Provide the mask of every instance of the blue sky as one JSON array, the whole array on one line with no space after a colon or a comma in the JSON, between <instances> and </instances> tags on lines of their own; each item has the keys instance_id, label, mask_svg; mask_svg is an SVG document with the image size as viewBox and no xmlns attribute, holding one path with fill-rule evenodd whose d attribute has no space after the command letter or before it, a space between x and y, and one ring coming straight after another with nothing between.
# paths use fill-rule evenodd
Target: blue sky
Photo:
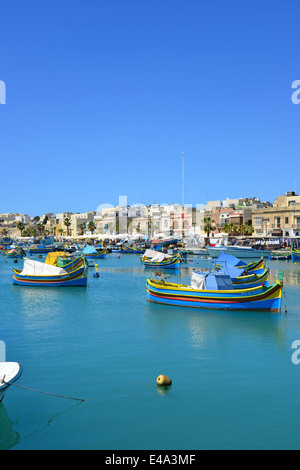
<instances>
[{"instance_id":1,"label":"blue sky","mask_svg":"<svg viewBox=\"0 0 300 470\"><path fill-rule=\"evenodd\" d=\"M16 0L1 5L0 54L0 79L6 83L6 105L0 105L1 212L25 212L33 216L43 212L80 211L95 210L102 203L117 204L119 195L127 195L129 203L181 203L181 153L185 152L185 202L191 204L204 203L208 200L254 196L269 200L294 188L294 175L298 176L298 184L300 192L300 106L292 105L292 82L300 79L299 60L300 24L295 3L290 1L269 1L139 0L33 1Z\"/></svg>"}]
</instances>

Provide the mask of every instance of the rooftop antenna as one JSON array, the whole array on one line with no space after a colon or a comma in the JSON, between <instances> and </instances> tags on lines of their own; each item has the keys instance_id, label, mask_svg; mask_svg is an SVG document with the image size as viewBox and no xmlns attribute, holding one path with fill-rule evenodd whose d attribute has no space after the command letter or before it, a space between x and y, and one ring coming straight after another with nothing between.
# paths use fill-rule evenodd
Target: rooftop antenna
<instances>
[{"instance_id":1,"label":"rooftop antenna","mask_svg":"<svg viewBox=\"0 0 300 470\"><path fill-rule=\"evenodd\" d=\"M297 177L298 176L294 175L294 189L296 195L297 193Z\"/></svg>"}]
</instances>

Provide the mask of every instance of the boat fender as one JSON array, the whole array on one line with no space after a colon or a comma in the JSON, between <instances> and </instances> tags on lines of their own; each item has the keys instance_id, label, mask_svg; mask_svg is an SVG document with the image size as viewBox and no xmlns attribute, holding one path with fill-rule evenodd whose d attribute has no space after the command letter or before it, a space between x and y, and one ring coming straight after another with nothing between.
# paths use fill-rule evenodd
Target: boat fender
<instances>
[{"instance_id":1,"label":"boat fender","mask_svg":"<svg viewBox=\"0 0 300 470\"><path fill-rule=\"evenodd\" d=\"M159 375L156 381L157 385L157 386L164 387L168 387L172 385L172 381L168 376L164 375Z\"/></svg>"}]
</instances>

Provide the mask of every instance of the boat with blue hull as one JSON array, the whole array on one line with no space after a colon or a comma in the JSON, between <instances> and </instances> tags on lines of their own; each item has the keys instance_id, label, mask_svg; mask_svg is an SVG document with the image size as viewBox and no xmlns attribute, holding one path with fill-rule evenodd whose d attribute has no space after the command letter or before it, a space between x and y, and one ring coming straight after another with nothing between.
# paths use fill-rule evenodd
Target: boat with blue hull
<instances>
[{"instance_id":1,"label":"boat with blue hull","mask_svg":"<svg viewBox=\"0 0 300 470\"><path fill-rule=\"evenodd\" d=\"M92 260L98 259L102 259L106 258L107 254L107 250L105 249L97 250L94 248L88 245L82 252L82 256L87 259L94 259Z\"/></svg>"},{"instance_id":2,"label":"boat with blue hull","mask_svg":"<svg viewBox=\"0 0 300 470\"><path fill-rule=\"evenodd\" d=\"M256 273L258 275L262 275L265 269L265 261L263 257L257 262L253 261L251 263L247 264L243 261L236 257L227 253L222 252L218 258L214 263L216 270L220 271L226 265L231 265L235 267L240 269L241 275L243 272L247 272L250 274Z\"/></svg>"},{"instance_id":3,"label":"boat with blue hull","mask_svg":"<svg viewBox=\"0 0 300 470\"><path fill-rule=\"evenodd\" d=\"M124 243L122 246L122 253L127 253L142 254L144 253L146 249L144 246L140 246L135 244L131 245Z\"/></svg>"},{"instance_id":4,"label":"boat with blue hull","mask_svg":"<svg viewBox=\"0 0 300 470\"><path fill-rule=\"evenodd\" d=\"M12 244L13 246L13 240L9 238L5 237L5 238L0 239L0 247L3 247L4 250L8 250L9 249Z\"/></svg>"},{"instance_id":5,"label":"boat with blue hull","mask_svg":"<svg viewBox=\"0 0 300 470\"><path fill-rule=\"evenodd\" d=\"M262 274L259 275L255 273L247 274L231 266L226 265L219 271L215 271L215 273L222 273L228 275L230 278L234 289L239 289L259 287L260 285L269 286L269 273L270 273L269 269L265 269ZM196 271L196 273L204 275L208 273L204 271Z\"/></svg>"},{"instance_id":6,"label":"boat with blue hull","mask_svg":"<svg viewBox=\"0 0 300 470\"><path fill-rule=\"evenodd\" d=\"M289 260L293 257L292 256L290 252L271 252L269 255L269 259L271 260L282 261Z\"/></svg>"},{"instance_id":7,"label":"boat with blue hull","mask_svg":"<svg viewBox=\"0 0 300 470\"><path fill-rule=\"evenodd\" d=\"M31 260L25 258L23 270L13 270L13 284L21 286L42 287L79 287L77 286L86 287L87 285L87 275L88 269L84 262L83 264L77 268L67 271L65 269Z\"/></svg>"},{"instance_id":8,"label":"boat with blue hull","mask_svg":"<svg viewBox=\"0 0 300 470\"><path fill-rule=\"evenodd\" d=\"M42 254L47 254L55 250L55 249L53 246L49 245L33 245L28 249L27 253L31 255Z\"/></svg>"},{"instance_id":9,"label":"boat with blue hull","mask_svg":"<svg viewBox=\"0 0 300 470\"><path fill-rule=\"evenodd\" d=\"M144 266L150 268L176 269L180 269L181 265L181 258L179 254L173 255L169 255L164 253L158 252L151 250L146 250L144 256L140 258L141 261Z\"/></svg>"},{"instance_id":10,"label":"boat with blue hull","mask_svg":"<svg viewBox=\"0 0 300 470\"><path fill-rule=\"evenodd\" d=\"M232 288L229 276L218 275L212 275L208 274L205 279L202 275L200 282L190 286L170 283L163 280L147 279L147 299L149 302L172 306L202 309L232 310L241 311L255 311L281 313L283 282L279 279L272 287L261 286L249 289L234 289Z\"/></svg>"},{"instance_id":11,"label":"boat with blue hull","mask_svg":"<svg viewBox=\"0 0 300 470\"><path fill-rule=\"evenodd\" d=\"M291 258L293 262L300 262L300 251L298 250L292 249L291 252Z\"/></svg>"},{"instance_id":12,"label":"boat with blue hull","mask_svg":"<svg viewBox=\"0 0 300 470\"><path fill-rule=\"evenodd\" d=\"M234 288L252 288L257 287L263 284L268 287L269 283L269 268L265 268L265 264L263 258L260 264L256 264L255 269L250 270L248 265L244 265L242 261L225 253L215 262L213 262L215 272L220 273L227 275L231 278Z\"/></svg>"},{"instance_id":13,"label":"boat with blue hull","mask_svg":"<svg viewBox=\"0 0 300 470\"><path fill-rule=\"evenodd\" d=\"M69 255L68 253L62 252L54 252L48 254L45 263L46 264L60 268L62 268L67 272L71 272L76 270L85 265L89 266L86 262L85 258L76 256Z\"/></svg>"}]
</instances>

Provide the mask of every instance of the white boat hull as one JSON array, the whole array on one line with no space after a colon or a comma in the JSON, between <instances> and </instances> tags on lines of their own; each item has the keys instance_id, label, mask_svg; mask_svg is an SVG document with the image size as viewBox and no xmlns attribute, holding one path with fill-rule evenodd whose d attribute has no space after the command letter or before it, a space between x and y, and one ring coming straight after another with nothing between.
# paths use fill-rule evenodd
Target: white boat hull
<instances>
[{"instance_id":1,"label":"white boat hull","mask_svg":"<svg viewBox=\"0 0 300 470\"><path fill-rule=\"evenodd\" d=\"M22 373L22 368L19 363L11 362L3 362L1 363L0 364L0 401L1 403L4 398L5 394L10 385L17 381L20 377Z\"/></svg>"},{"instance_id":2,"label":"white boat hull","mask_svg":"<svg viewBox=\"0 0 300 470\"><path fill-rule=\"evenodd\" d=\"M251 248L247 248L221 247L207 247L207 251L209 255L213 258L218 258L221 254L223 252L230 255L234 256L238 258L260 259L262 256L262 251L260 250L256 250Z\"/></svg>"}]
</instances>

